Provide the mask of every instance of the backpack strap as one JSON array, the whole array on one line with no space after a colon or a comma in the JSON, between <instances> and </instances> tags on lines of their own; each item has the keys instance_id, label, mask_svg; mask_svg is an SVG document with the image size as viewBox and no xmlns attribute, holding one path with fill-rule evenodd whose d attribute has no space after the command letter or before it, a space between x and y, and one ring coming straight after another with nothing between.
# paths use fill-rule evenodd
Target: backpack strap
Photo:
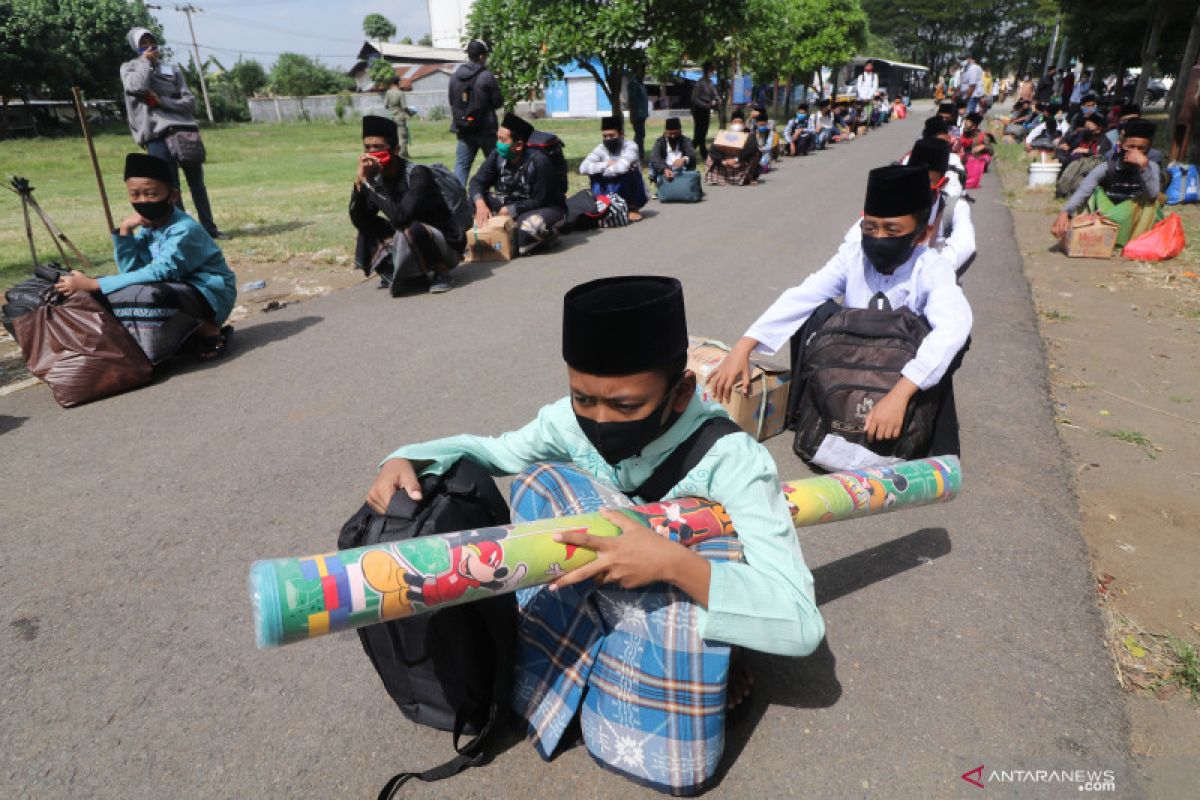
<instances>
[{"instance_id":1,"label":"backpack strap","mask_svg":"<svg viewBox=\"0 0 1200 800\"><path fill-rule=\"evenodd\" d=\"M699 463L716 442L727 435L741 431L740 427L731 419L724 416L708 418L658 466L658 467L632 494L648 502L658 502Z\"/></svg>"},{"instance_id":2,"label":"backpack strap","mask_svg":"<svg viewBox=\"0 0 1200 800\"><path fill-rule=\"evenodd\" d=\"M435 782L452 777L466 769L481 764L485 754L484 748L489 738L500 726L502 711L507 702L511 676L514 666L512 652L513 642L499 640L499 632L490 624L488 628L499 654L507 649L508 655L495 671L491 701L486 722L480 731L465 744L460 745L466 720L462 712L456 717L453 735L453 744L457 755L444 763L422 772L401 772L390 778L378 794L378 800L392 800L403 785L414 778L424 782Z\"/></svg>"}]
</instances>

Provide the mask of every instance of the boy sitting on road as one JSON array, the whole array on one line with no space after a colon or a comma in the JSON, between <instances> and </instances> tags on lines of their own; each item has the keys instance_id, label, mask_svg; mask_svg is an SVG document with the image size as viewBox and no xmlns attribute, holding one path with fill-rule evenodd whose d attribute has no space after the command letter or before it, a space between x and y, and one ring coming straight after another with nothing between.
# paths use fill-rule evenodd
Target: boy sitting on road
<instances>
[{"instance_id":1,"label":"boy sitting on road","mask_svg":"<svg viewBox=\"0 0 1200 800\"><path fill-rule=\"evenodd\" d=\"M884 293L893 309L907 307L928 321L931 330L891 391L872 407L864 420L867 441L896 440L903 430L908 405L918 391L943 390L928 455L959 455L958 425L951 377L961 362L973 321L971 309L957 282L953 265L927 244L935 231L929 220L933 199L926 167L894 165L873 169L869 177L859 240L844 242L832 259L796 287L788 290L751 326L708 380L714 398L727 401L736 387L748 392L751 377L750 354L772 355L790 340L793 353L793 393L800 391L798 379L803 373L805 341L842 307L835 300L841 296L848 308L867 308L877 294Z\"/></svg>"},{"instance_id":2,"label":"boy sitting on road","mask_svg":"<svg viewBox=\"0 0 1200 800\"><path fill-rule=\"evenodd\" d=\"M966 176L965 166L959 155L952 150L956 141L943 117L939 115L927 119L924 126L922 135L922 139L935 139L945 142L950 149L947 185L943 188L952 196L957 196L963 193ZM899 162L906 163L907 156Z\"/></svg>"},{"instance_id":3,"label":"boy sitting on road","mask_svg":"<svg viewBox=\"0 0 1200 800\"><path fill-rule=\"evenodd\" d=\"M221 326L232 311L236 297L236 277L213 238L194 220L176 206L180 190L172 187L171 167L165 161L143 153L129 153L126 159L124 174L126 188L134 213L124 219L113 233L114 259L120 273L95 279L77 271L59 280L55 288L66 296L76 291L102 292L115 313L155 363L178 351L185 341L193 342L198 359L208 362L227 353L233 326Z\"/></svg>"},{"instance_id":4,"label":"boy sitting on road","mask_svg":"<svg viewBox=\"0 0 1200 800\"><path fill-rule=\"evenodd\" d=\"M516 225L518 254L527 255L539 248L550 246L558 240L558 229L566 216L566 200L552 162L542 151L528 148L527 141L534 131L532 124L509 112L498 128L496 146L469 182L468 195L475 205L475 225L483 226L492 216L504 216L514 220Z\"/></svg>"},{"instance_id":5,"label":"boy sitting on road","mask_svg":"<svg viewBox=\"0 0 1200 800\"><path fill-rule=\"evenodd\" d=\"M815 139L815 149L824 150L826 146L833 138L836 133L836 122L830 107L830 101L826 98L818 101L818 113L813 123Z\"/></svg>"},{"instance_id":6,"label":"boy sitting on road","mask_svg":"<svg viewBox=\"0 0 1200 800\"><path fill-rule=\"evenodd\" d=\"M409 167L398 125L393 120L378 116L363 116L362 131L363 153L360 157L349 208L350 219L358 231L355 265L366 273L379 272L384 285L391 285L394 295L404 284L427 281L430 293L444 293L452 288L450 272L461 260L466 244L465 232L456 223L430 169L419 165Z\"/></svg>"},{"instance_id":7,"label":"boy sitting on road","mask_svg":"<svg viewBox=\"0 0 1200 800\"><path fill-rule=\"evenodd\" d=\"M721 407L696 393L696 376L685 367L688 341L682 290L678 280L661 277L613 277L572 288L564 299L562 349L570 396L542 408L532 423L495 438L465 435L401 447L384 461L367 499L382 514L396 490L420 500L419 474L442 474L463 457L495 475L517 475L510 492L514 518L518 521L600 511L624 532L611 540L571 531L556 536L561 543L596 551L597 559L548 585L517 592L520 615L512 709L528 724L528 736L543 759L551 759L577 713L586 747L601 766L676 796L701 791L709 784L722 754L726 708L745 700L752 681L745 667L730 664L731 645L796 657L812 653L825 631L773 460L765 448L744 432L727 432L732 424ZM652 493L666 498L703 497L724 504L737 536L721 536L688 548L612 510ZM699 430L716 428L719 436L690 472L651 479L678 448L688 452Z\"/></svg>"},{"instance_id":8,"label":"boy sitting on road","mask_svg":"<svg viewBox=\"0 0 1200 800\"><path fill-rule=\"evenodd\" d=\"M783 139L787 154L791 156L807 155L813 148L815 144L813 124L809 116L809 105L802 103L797 106L794 118L788 121L785 127Z\"/></svg>"},{"instance_id":9,"label":"boy sitting on road","mask_svg":"<svg viewBox=\"0 0 1200 800\"><path fill-rule=\"evenodd\" d=\"M759 165L759 152L757 146L745 148L735 155L720 151L715 145L710 150L706 162L705 182L710 185L758 185ZM757 137L757 131L753 128L747 128L744 112L739 109L732 114L729 130L736 133L749 133L751 137ZM757 145L757 138L753 143Z\"/></svg>"},{"instance_id":10,"label":"boy sitting on road","mask_svg":"<svg viewBox=\"0 0 1200 800\"><path fill-rule=\"evenodd\" d=\"M663 181L673 181L676 175L683 172L696 169L696 153L691 141L682 135L681 119L677 117L671 117L666 120L664 134L657 139L652 148L650 163L650 178L652 183L659 184Z\"/></svg>"},{"instance_id":11,"label":"boy sitting on road","mask_svg":"<svg viewBox=\"0 0 1200 800\"><path fill-rule=\"evenodd\" d=\"M969 201L962 198L962 187L957 182L957 177L949 168L951 153L949 144L942 139L919 139L900 163L925 167L928 171L931 191L934 199L929 222L934 228L929 244L953 265L957 276L964 274L976 252L976 242ZM856 222L846 234L843 241L861 240L861 226Z\"/></svg>"},{"instance_id":12,"label":"boy sitting on road","mask_svg":"<svg viewBox=\"0 0 1200 800\"><path fill-rule=\"evenodd\" d=\"M1051 231L1056 238L1061 238L1069 229L1071 217L1086 207L1096 207L1101 196L1114 204L1129 202L1144 209L1156 207L1162 185L1160 168L1151 145L1156 132L1155 124L1141 119L1133 119L1125 124L1119 147L1113 150L1105 160L1090 171L1067 201L1053 223ZM1154 222L1155 214L1143 214L1142 224L1135 229L1123 226L1117 244L1122 246L1132 237Z\"/></svg>"},{"instance_id":13,"label":"boy sitting on road","mask_svg":"<svg viewBox=\"0 0 1200 800\"><path fill-rule=\"evenodd\" d=\"M645 184L642 177L640 152L636 143L623 139L623 122L620 116L606 116L601 120L602 142L580 163L579 172L590 177L591 191L595 196L616 194L626 201L629 211L629 220L634 222L642 220L640 210L648 200Z\"/></svg>"}]
</instances>

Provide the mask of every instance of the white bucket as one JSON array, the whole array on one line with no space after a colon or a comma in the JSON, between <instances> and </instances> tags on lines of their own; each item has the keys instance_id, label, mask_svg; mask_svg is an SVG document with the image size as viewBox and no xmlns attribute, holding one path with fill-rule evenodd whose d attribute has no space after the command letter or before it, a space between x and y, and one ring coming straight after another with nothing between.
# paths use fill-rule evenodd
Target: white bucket
<instances>
[{"instance_id":1,"label":"white bucket","mask_svg":"<svg viewBox=\"0 0 1200 800\"><path fill-rule=\"evenodd\" d=\"M1029 169L1028 188L1035 189L1055 186L1061 169L1061 164L1055 160L1045 163L1034 162L1030 164Z\"/></svg>"}]
</instances>

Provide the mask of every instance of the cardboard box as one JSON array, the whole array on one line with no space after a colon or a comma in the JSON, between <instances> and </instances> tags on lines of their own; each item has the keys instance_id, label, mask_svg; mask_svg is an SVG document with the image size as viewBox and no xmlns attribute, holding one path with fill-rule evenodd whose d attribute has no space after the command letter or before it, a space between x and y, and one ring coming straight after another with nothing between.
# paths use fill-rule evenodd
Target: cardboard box
<instances>
[{"instance_id":1,"label":"cardboard box","mask_svg":"<svg viewBox=\"0 0 1200 800\"><path fill-rule=\"evenodd\" d=\"M515 222L508 216L493 216L482 226L473 227L466 232L467 246L464 262L510 261L516 253L515 238Z\"/></svg>"},{"instance_id":2,"label":"cardboard box","mask_svg":"<svg viewBox=\"0 0 1200 800\"><path fill-rule=\"evenodd\" d=\"M717 132L711 148L724 157L736 157L746 152L757 148L756 143L749 132L735 132L722 129Z\"/></svg>"},{"instance_id":3,"label":"cardboard box","mask_svg":"<svg viewBox=\"0 0 1200 800\"><path fill-rule=\"evenodd\" d=\"M752 358L751 393L747 395L735 392L723 406L742 429L760 441L781 433L784 427L791 374L791 369ZM696 374L701 393L706 400L712 398L708 391L707 380L727 355L729 348L723 343L701 337L689 336L688 368Z\"/></svg>"},{"instance_id":4,"label":"cardboard box","mask_svg":"<svg viewBox=\"0 0 1200 800\"><path fill-rule=\"evenodd\" d=\"M1063 237L1062 242L1063 247L1068 257L1097 258L1106 259L1111 257L1117 240L1119 225L1098 213L1075 216L1072 220L1070 227Z\"/></svg>"}]
</instances>

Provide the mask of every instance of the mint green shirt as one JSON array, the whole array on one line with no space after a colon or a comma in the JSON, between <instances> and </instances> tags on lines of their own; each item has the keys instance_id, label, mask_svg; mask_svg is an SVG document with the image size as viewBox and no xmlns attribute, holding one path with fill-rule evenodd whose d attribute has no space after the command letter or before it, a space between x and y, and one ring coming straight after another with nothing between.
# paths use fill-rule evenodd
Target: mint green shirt
<instances>
[{"instance_id":1,"label":"mint green shirt","mask_svg":"<svg viewBox=\"0 0 1200 800\"><path fill-rule=\"evenodd\" d=\"M712 562L708 608L700 613L701 634L705 639L781 655L802 656L813 652L824 636L824 624L816 605L811 572L805 564L773 460L765 448L744 432L724 436L664 499L698 496L722 504L730 516L743 548L745 563ZM721 406L696 395L675 425L636 456L610 466L599 454L578 426L569 397L543 407L532 422L520 429L494 437L462 435L401 447L387 458L409 458L421 474L440 474L463 456L495 475L512 475L537 462L569 462L628 495L651 475L655 468L707 418L726 415Z\"/></svg>"}]
</instances>

